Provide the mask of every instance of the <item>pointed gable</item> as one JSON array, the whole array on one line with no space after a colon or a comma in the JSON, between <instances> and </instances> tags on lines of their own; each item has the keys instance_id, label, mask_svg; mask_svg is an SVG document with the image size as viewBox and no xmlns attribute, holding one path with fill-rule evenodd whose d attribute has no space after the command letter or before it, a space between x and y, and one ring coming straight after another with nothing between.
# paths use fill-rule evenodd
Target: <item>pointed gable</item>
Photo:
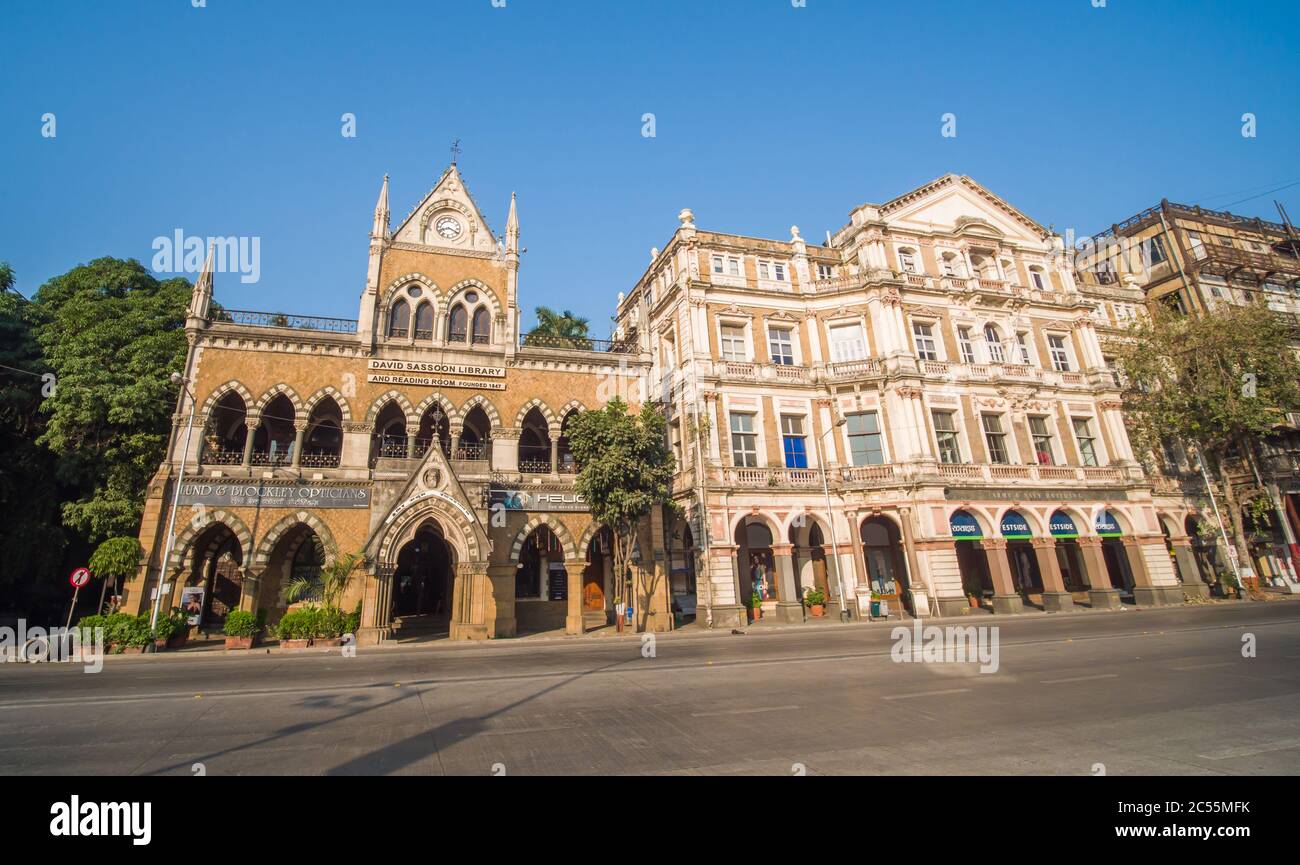
<instances>
[{"instance_id":1,"label":"pointed gable","mask_svg":"<svg viewBox=\"0 0 1300 865\"><path fill-rule=\"evenodd\" d=\"M1040 244L1049 234L1041 225L968 177L950 174L880 206L879 215L897 229L926 232L940 231L957 235L981 236L996 239Z\"/></svg>"},{"instance_id":2,"label":"pointed gable","mask_svg":"<svg viewBox=\"0 0 1300 865\"><path fill-rule=\"evenodd\" d=\"M393 233L393 241L449 249L490 253L497 249L496 239L464 182L456 165L452 164L444 172L435 185L413 209Z\"/></svg>"}]
</instances>

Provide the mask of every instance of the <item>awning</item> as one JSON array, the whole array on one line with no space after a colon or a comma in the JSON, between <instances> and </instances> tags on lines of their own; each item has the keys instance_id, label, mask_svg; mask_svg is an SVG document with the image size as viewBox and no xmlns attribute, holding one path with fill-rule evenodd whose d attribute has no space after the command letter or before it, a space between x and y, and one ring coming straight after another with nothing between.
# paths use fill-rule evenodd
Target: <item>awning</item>
<instances>
[{"instance_id":1,"label":"awning","mask_svg":"<svg viewBox=\"0 0 1300 865\"><path fill-rule=\"evenodd\" d=\"M981 540L983 536L981 527L975 517L965 510L957 510L950 517L950 530L955 540Z\"/></svg>"},{"instance_id":2,"label":"awning","mask_svg":"<svg viewBox=\"0 0 1300 865\"><path fill-rule=\"evenodd\" d=\"M1122 537L1123 533L1121 528L1118 522L1110 511L1106 510L1097 516L1095 527L1098 535L1104 538Z\"/></svg>"},{"instance_id":3,"label":"awning","mask_svg":"<svg viewBox=\"0 0 1300 865\"><path fill-rule=\"evenodd\" d=\"M1001 523L1001 533L1004 538L1012 540L1024 540L1033 538L1032 531L1027 521L1019 512L1013 510L1007 512L1003 517Z\"/></svg>"},{"instance_id":4,"label":"awning","mask_svg":"<svg viewBox=\"0 0 1300 865\"><path fill-rule=\"evenodd\" d=\"M1077 527L1070 516L1062 511L1057 511L1052 515L1050 523L1050 532L1053 537L1061 539L1073 539L1079 536Z\"/></svg>"}]
</instances>

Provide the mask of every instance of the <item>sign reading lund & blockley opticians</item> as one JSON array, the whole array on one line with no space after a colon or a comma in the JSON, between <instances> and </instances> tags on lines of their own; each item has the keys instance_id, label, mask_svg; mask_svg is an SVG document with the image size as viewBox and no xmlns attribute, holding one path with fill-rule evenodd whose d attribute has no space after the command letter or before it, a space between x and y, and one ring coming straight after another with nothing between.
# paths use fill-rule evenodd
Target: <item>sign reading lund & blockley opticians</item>
<instances>
[{"instance_id":1,"label":"sign reading lund & blockley opticians","mask_svg":"<svg viewBox=\"0 0 1300 865\"><path fill-rule=\"evenodd\" d=\"M369 363L368 381L374 383L443 388L506 390L504 381L483 380L504 378L506 374L505 368L464 364L451 364L417 361L387 360L372 359ZM462 376L470 376L482 378L462 378Z\"/></svg>"},{"instance_id":2,"label":"sign reading lund & blockley opticians","mask_svg":"<svg viewBox=\"0 0 1300 865\"><path fill-rule=\"evenodd\" d=\"M183 483L177 503L184 507L193 505L272 508L363 509L370 506L370 490L362 486L319 484L278 484L225 481L219 482L198 481Z\"/></svg>"}]
</instances>

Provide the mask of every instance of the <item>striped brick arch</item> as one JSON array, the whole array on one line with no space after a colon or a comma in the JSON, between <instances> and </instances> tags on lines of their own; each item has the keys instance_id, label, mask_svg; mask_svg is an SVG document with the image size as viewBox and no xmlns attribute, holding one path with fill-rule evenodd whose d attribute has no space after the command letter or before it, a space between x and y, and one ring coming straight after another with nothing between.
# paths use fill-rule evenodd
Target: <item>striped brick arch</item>
<instances>
[{"instance_id":1,"label":"striped brick arch","mask_svg":"<svg viewBox=\"0 0 1300 865\"><path fill-rule=\"evenodd\" d=\"M193 561L194 543L197 538L218 524L222 524L233 533L240 545L243 558L245 563L249 561L250 552L253 548L251 532L239 517L223 510L217 510L207 514L207 519L197 528L192 519L187 522L184 530L177 536L166 571L170 575L174 575L186 569L187 565Z\"/></svg>"},{"instance_id":2,"label":"striped brick arch","mask_svg":"<svg viewBox=\"0 0 1300 865\"><path fill-rule=\"evenodd\" d=\"M559 520L551 522L548 515L543 514L533 517L518 533L512 545L510 555L510 562L518 563L522 547L530 535L537 529L544 526L552 531L560 542L564 552L566 561L576 558L579 551L586 548L575 546L572 536L567 527Z\"/></svg>"},{"instance_id":3,"label":"striped brick arch","mask_svg":"<svg viewBox=\"0 0 1300 865\"><path fill-rule=\"evenodd\" d=\"M338 553L337 545L328 527L314 514L305 511L301 511L282 518L264 535L258 544L251 560L252 565L259 570L268 564L271 556L280 540L287 534L299 526L305 525L313 531L321 542L325 552L325 563L328 564L334 560Z\"/></svg>"}]
</instances>

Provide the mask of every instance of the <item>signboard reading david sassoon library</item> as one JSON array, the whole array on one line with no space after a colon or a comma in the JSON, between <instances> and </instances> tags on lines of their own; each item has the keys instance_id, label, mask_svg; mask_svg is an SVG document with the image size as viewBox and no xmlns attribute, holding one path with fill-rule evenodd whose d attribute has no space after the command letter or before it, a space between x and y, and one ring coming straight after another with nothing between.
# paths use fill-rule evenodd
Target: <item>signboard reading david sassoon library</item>
<instances>
[{"instance_id":1,"label":"signboard reading david sassoon library","mask_svg":"<svg viewBox=\"0 0 1300 865\"><path fill-rule=\"evenodd\" d=\"M368 508L370 504L370 491L367 487L320 484L269 484L225 481L219 482L197 481L184 483L178 497L178 504L185 506L197 505L278 508L293 508L308 507L330 509Z\"/></svg>"}]
</instances>

